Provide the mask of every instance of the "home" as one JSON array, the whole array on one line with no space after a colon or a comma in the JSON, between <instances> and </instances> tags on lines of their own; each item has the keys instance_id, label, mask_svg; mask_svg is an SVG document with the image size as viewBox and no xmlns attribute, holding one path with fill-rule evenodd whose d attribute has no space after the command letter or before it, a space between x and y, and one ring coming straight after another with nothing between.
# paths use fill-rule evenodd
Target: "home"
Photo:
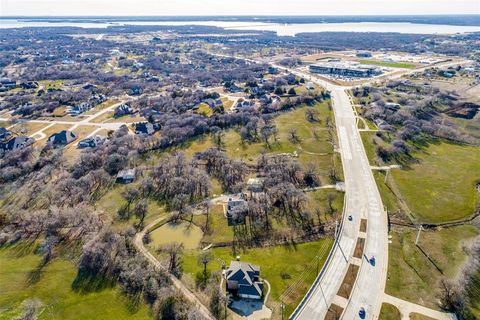
<instances>
[{"instance_id":1,"label":"home","mask_svg":"<svg viewBox=\"0 0 480 320\"><path fill-rule=\"evenodd\" d=\"M239 99L236 104L235 103L234 109L239 109L248 107L252 107L254 104L251 100Z\"/></svg>"},{"instance_id":2,"label":"home","mask_svg":"<svg viewBox=\"0 0 480 320\"><path fill-rule=\"evenodd\" d=\"M34 143L35 141L34 139L27 136L19 136L12 138L8 141L5 143L0 143L0 149L7 151L10 151L20 149L30 145Z\"/></svg>"},{"instance_id":3,"label":"home","mask_svg":"<svg viewBox=\"0 0 480 320\"><path fill-rule=\"evenodd\" d=\"M249 178L247 182L247 190L253 192L260 192L263 190L263 186L264 180L263 178Z\"/></svg>"},{"instance_id":4,"label":"home","mask_svg":"<svg viewBox=\"0 0 480 320\"><path fill-rule=\"evenodd\" d=\"M240 93L244 91L241 87L238 86L234 83L230 85L227 89L230 93Z\"/></svg>"},{"instance_id":5,"label":"home","mask_svg":"<svg viewBox=\"0 0 480 320\"><path fill-rule=\"evenodd\" d=\"M81 114L89 110L93 107L90 103L86 102L83 102L74 106L71 106L66 109L66 113L72 116L76 116Z\"/></svg>"},{"instance_id":6,"label":"home","mask_svg":"<svg viewBox=\"0 0 480 320\"><path fill-rule=\"evenodd\" d=\"M101 144L105 141L106 138L102 136L98 135L95 135L95 136L84 139L78 142L77 147L77 148L81 149L86 148L94 148Z\"/></svg>"},{"instance_id":7,"label":"home","mask_svg":"<svg viewBox=\"0 0 480 320\"><path fill-rule=\"evenodd\" d=\"M62 59L62 64L69 65L74 64L75 62L74 60L70 59L64 59L63 61Z\"/></svg>"},{"instance_id":8,"label":"home","mask_svg":"<svg viewBox=\"0 0 480 320\"><path fill-rule=\"evenodd\" d=\"M261 299L263 296L263 282L260 276L260 267L246 262L239 261L239 257L237 257L237 261L231 261L229 268L224 273L226 281L226 290L233 295L241 298L250 299Z\"/></svg>"},{"instance_id":9,"label":"home","mask_svg":"<svg viewBox=\"0 0 480 320\"><path fill-rule=\"evenodd\" d=\"M241 199L237 200L234 200L230 198L228 202L227 203L227 207L226 214L227 218L228 226L232 226L245 224L245 216L247 215L248 211L248 204L245 200Z\"/></svg>"},{"instance_id":10,"label":"home","mask_svg":"<svg viewBox=\"0 0 480 320\"><path fill-rule=\"evenodd\" d=\"M141 134L152 135L155 131L154 125L148 122L139 122L141 123L137 123L133 126L135 126L135 133L137 134Z\"/></svg>"},{"instance_id":11,"label":"home","mask_svg":"<svg viewBox=\"0 0 480 320\"><path fill-rule=\"evenodd\" d=\"M17 84L15 80L13 80L6 78L2 78L4 79L0 79L0 90L1 92L10 90L11 89L16 88Z\"/></svg>"},{"instance_id":12,"label":"home","mask_svg":"<svg viewBox=\"0 0 480 320\"><path fill-rule=\"evenodd\" d=\"M306 89L309 90L313 90L315 87L313 83L314 82L307 82L305 85Z\"/></svg>"},{"instance_id":13,"label":"home","mask_svg":"<svg viewBox=\"0 0 480 320\"><path fill-rule=\"evenodd\" d=\"M217 98L218 99L214 99L208 98L210 99L206 99L204 102L210 106L210 108L215 109L213 108L219 107L223 107L223 103L221 99Z\"/></svg>"},{"instance_id":14,"label":"home","mask_svg":"<svg viewBox=\"0 0 480 320\"><path fill-rule=\"evenodd\" d=\"M11 132L7 129L3 127L0 127L0 140L4 140L10 137L11 136Z\"/></svg>"},{"instance_id":15,"label":"home","mask_svg":"<svg viewBox=\"0 0 480 320\"><path fill-rule=\"evenodd\" d=\"M39 86L38 82L34 81L30 81L26 82L22 82L20 86L24 89L37 89Z\"/></svg>"},{"instance_id":16,"label":"home","mask_svg":"<svg viewBox=\"0 0 480 320\"><path fill-rule=\"evenodd\" d=\"M140 87L137 86L133 87L127 91L128 95L134 96L139 95L141 95L143 93L143 89Z\"/></svg>"},{"instance_id":17,"label":"home","mask_svg":"<svg viewBox=\"0 0 480 320\"><path fill-rule=\"evenodd\" d=\"M271 74L277 74L279 73L278 68L272 67L274 66L269 66L268 69L268 73Z\"/></svg>"},{"instance_id":18,"label":"home","mask_svg":"<svg viewBox=\"0 0 480 320\"><path fill-rule=\"evenodd\" d=\"M120 117L124 115L131 114L133 114L133 110L128 103L123 103L115 108L114 113L114 117Z\"/></svg>"},{"instance_id":19,"label":"home","mask_svg":"<svg viewBox=\"0 0 480 320\"><path fill-rule=\"evenodd\" d=\"M61 132L55 133L48 138L48 143L53 145L55 146L66 145L77 139L77 135L73 132L68 130L62 130Z\"/></svg>"},{"instance_id":20,"label":"home","mask_svg":"<svg viewBox=\"0 0 480 320\"><path fill-rule=\"evenodd\" d=\"M87 90L97 89L97 86L93 84L88 83L82 87L82 89Z\"/></svg>"},{"instance_id":21,"label":"home","mask_svg":"<svg viewBox=\"0 0 480 320\"><path fill-rule=\"evenodd\" d=\"M136 169L132 168L133 169L126 169L119 171L116 178L116 182L118 183L122 183L126 184L130 183L134 181L136 177Z\"/></svg>"}]
</instances>

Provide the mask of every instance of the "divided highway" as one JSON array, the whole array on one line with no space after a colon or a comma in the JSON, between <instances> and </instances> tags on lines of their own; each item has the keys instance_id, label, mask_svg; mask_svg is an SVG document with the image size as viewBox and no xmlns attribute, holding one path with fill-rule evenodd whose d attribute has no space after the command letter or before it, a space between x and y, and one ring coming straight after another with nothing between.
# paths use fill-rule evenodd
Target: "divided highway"
<instances>
[{"instance_id":1,"label":"divided highway","mask_svg":"<svg viewBox=\"0 0 480 320\"><path fill-rule=\"evenodd\" d=\"M320 277L291 318L296 319L324 319L332 303L344 309L342 319L359 319L358 313L361 307L366 310L366 319L376 319L379 313L384 291L388 263L388 242L387 217L374 179L369 164L357 126L352 104L348 95L343 87L333 85L315 77L303 74L301 75L328 89L331 93L345 180L346 199L345 204L345 216L352 216L352 222L344 217L341 230L329 262L325 267ZM342 298L337 294L351 264L359 267L358 275L349 299ZM353 257L358 237L365 238L364 256L360 258ZM366 233L360 231L360 219L366 219L367 223ZM367 259L375 255L375 266L371 264Z\"/></svg>"}]
</instances>

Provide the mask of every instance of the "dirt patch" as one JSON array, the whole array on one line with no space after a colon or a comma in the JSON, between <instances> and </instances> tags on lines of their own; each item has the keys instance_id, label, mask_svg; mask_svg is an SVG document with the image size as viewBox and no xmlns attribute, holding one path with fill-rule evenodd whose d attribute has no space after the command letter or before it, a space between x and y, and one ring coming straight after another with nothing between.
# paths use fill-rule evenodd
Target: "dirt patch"
<instances>
[{"instance_id":1,"label":"dirt patch","mask_svg":"<svg viewBox=\"0 0 480 320\"><path fill-rule=\"evenodd\" d=\"M356 246L354 252L354 257L359 258L361 259L363 255L363 251L365 243L365 239L363 238L358 238L357 241Z\"/></svg>"},{"instance_id":2,"label":"dirt patch","mask_svg":"<svg viewBox=\"0 0 480 320\"><path fill-rule=\"evenodd\" d=\"M325 320L339 320L343 312L343 308L335 304L332 304L328 310L326 316L325 315Z\"/></svg>"},{"instance_id":3,"label":"dirt patch","mask_svg":"<svg viewBox=\"0 0 480 320\"><path fill-rule=\"evenodd\" d=\"M366 232L367 228L367 219L361 219L360 230L360 232Z\"/></svg>"},{"instance_id":4,"label":"dirt patch","mask_svg":"<svg viewBox=\"0 0 480 320\"><path fill-rule=\"evenodd\" d=\"M337 294L338 295L347 299L349 299L359 270L359 266L351 264L350 264L344 279L340 288Z\"/></svg>"}]
</instances>

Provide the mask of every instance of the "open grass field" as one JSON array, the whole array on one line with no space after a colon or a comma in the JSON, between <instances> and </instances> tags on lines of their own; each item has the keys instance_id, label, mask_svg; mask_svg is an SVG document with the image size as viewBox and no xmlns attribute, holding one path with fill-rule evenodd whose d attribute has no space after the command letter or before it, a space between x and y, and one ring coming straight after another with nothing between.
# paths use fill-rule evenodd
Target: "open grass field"
<instances>
[{"instance_id":1,"label":"open grass field","mask_svg":"<svg viewBox=\"0 0 480 320\"><path fill-rule=\"evenodd\" d=\"M200 228L192 224L185 222L180 223L167 223L156 229L150 233L152 241L150 245L157 248L169 243L175 242L183 244L185 249L196 249L199 245L202 238L203 234Z\"/></svg>"},{"instance_id":2,"label":"open grass field","mask_svg":"<svg viewBox=\"0 0 480 320\"><path fill-rule=\"evenodd\" d=\"M415 246L416 231L410 231L402 233L393 233L389 250L389 263L386 287L386 293L431 308L438 309L436 291L441 278L453 279L457 276L459 269L466 259L466 255L462 248L464 244L473 239L480 232L473 226L464 226L441 229L434 231L423 231L419 243L421 250ZM430 261L425 254L429 255Z\"/></svg>"},{"instance_id":3,"label":"open grass field","mask_svg":"<svg viewBox=\"0 0 480 320\"><path fill-rule=\"evenodd\" d=\"M386 67L399 68L412 69L416 67L414 64L401 62L380 61L376 60L360 60L358 61L362 64L369 65L374 65Z\"/></svg>"},{"instance_id":4,"label":"open grass field","mask_svg":"<svg viewBox=\"0 0 480 320\"><path fill-rule=\"evenodd\" d=\"M14 319L22 313L21 303L27 299L39 299L43 305L39 319L102 319L106 320L115 319L151 319L147 306L140 302L136 305L123 296L118 288L109 286L95 290L88 290L88 284L83 291L72 289L76 275L76 268L73 263L65 259L57 258L43 268L38 279L32 276L37 274L38 266L41 260L41 256L33 253L33 247L25 251L17 247L0 248L0 320Z\"/></svg>"},{"instance_id":5,"label":"open grass field","mask_svg":"<svg viewBox=\"0 0 480 320\"><path fill-rule=\"evenodd\" d=\"M393 305L386 303L382 303L381 309L380 311L379 320L399 320L401 319L401 315L398 309Z\"/></svg>"},{"instance_id":6,"label":"open grass field","mask_svg":"<svg viewBox=\"0 0 480 320\"><path fill-rule=\"evenodd\" d=\"M244 251L233 251L231 247L221 248L212 248L212 252L216 259L207 266L210 272L221 270L222 261L228 266L231 260L235 260L236 256L239 255L242 261L249 262L260 266L261 277L267 280L271 286L271 293L267 305L276 309L277 315L280 310L279 305L281 296L286 306L284 315L288 316L294 309L315 279L318 261L319 270L323 265L333 242L331 238L308 243L262 248L247 249ZM185 274L192 277L204 268L197 263L198 251L189 251L184 254L183 265ZM295 285L295 289L284 293L291 285Z\"/></svg>"},{"instance_id":7,"label":"open grass field","mask_svg":"<svg viewBox=\"0 0 480 320\"><path fill-rule=\"evenodd\" d=\"M456 145L445 143L432 144L422 152L414 155L420 161L407 170L393 170L391 174L402 197L408 205L414 216L418 221L428 223L438 223L463 219L473 214L480 199L480 195L476 189L476 184L480 182L480 147Z\"/></svg>"}]
</instances>

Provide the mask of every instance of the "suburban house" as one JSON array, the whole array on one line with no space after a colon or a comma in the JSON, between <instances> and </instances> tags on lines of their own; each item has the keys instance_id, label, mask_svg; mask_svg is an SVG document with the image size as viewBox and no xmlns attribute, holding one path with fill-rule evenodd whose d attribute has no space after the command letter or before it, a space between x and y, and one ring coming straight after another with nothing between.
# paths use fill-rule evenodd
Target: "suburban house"
<instances>
[{"instance_id":1,"label":"suburban house","mask_svg":"<svg viewBox=\"0 0 480 320\"><path fill-rule=\"evenodd\" d=\"M148 122L141 122L135 124L135 133L137 134L141 134L152 135L155 131L154 125Z\"/></svg>"},{"instance_id":2,"label":"suburban house","mask_svg":"<svg viewBox=\"0 0 480 320\"><path fill-rule=\"evenodd\" d=\"M34 81L27 81L29 82L24 82L19 85L24 89L37 89L39 86L38 82Z\"/></svg>"},{"instance_id":3,"label":"suburban house","mask_svg":"<svg viewBox=\"0 0 480 320\"><path fill-rule=\"evenodd\" d=\"M131 96L135 96L140 95L143 93L143 89L140 87L137 86L133 87L127 91L127 94Z\"/></svg>"},{"instance_id":4,"label":"suburban house","mask_svg":"<svg viewBox=\"0 0 480 320\"><path fill-rule=\"evenodd\" d=\"M27 136L17 136L13 138L4 143L0 143L0 149L7 151L17 150L25 147L34 143L35 141L36 140Z\"/></svg>"},{"instance_id":5,"label":"suburban house","mask_svg":"<svg viewBox=\"0 0 480 320\"><path fill-rule=\"evenodd\" d=\"M61 132L55 133L48 138L48 143L52 144L53 145L66 145L77 139L77 135L73 132L68 130L62 130Z\"/></svg>"},{"instance_id":6,"label":"suburban house","mask_svg":"<svg viewBox=\"0 0 480 320\"><path fill-rule=\"evenodd\" d=\"M229 268L225 272L226 286L227 292L239 297L249 299L261 299L263 296L263 282L260 276L260 267L246 262L241 262L238 257L236 261L231 261Z\"/></svg>"},{"instance_id":7,"label":"suburban house","mask_svg":"<svg viewBox=\"0 0 480 320\"><path fill-rule=\"evenodd\" d=\"M15 88L17 85L16 81L6 78L2 78L4 79L0 79L0 91L6 91Z\"/></svg>"},{"instance_id":8,"label":"suburban house","mask_svg":"<svg viewBox=\"0 0 480 320\"><path fill-rule=\"evenodd\" d=\"M0 127L0 140L4 140L11 136L11 132L5 128L4 127Z\"/></svg>"},{"instance_id":9,"label":"suburban house","mask_svg":"<svg viewBox=\"0 0 480 320\"><path fill-rule=\"evenodd\" d=\"M66 113L73 116L79 115L82 113L87 111L93 107L89 104L90 103L84 102L81 103L74 106L69 107L66 109Z\"/></svg>"},{"instance_id":10,"label":"suburban house","mask_svg":"<svg viewBox=\"0 0 480 320\"><path fill-rule=\"evenodd\" d=\"M305 85L306 89L309 90L313 90L315 87L313 83L314 82L307 82Z\"/></svg>"},{"instance_id":11,"label":"suburban house","mask_svg":"<svg viewBox=\"0 0 480 320\"><path fill-rule=\"evenodd\" d=\"M240 225L245 223L245 216L247 215L248 211L248 203L244 200L243 199L235 200L229 199L227 206L226 214L227 218L228 226Z\"/></svg>"},{"instance_id":12,"label":"suburban house","mask_svg":"<svg viewBox=\"0 0 480 320\"><path fill-rule=\"evenodd\" d=\"M118 183L122 183L126 184L130 183L134 181L136 177L136 169L132 168L134 169L126 169L119 171L116 178L116 182Z\"/></svg>"},{"instance_id":13,"label":"suburban house","mask_svg":"<svg viewBox=\"0 0 480 320\"><path fill-rule=\"evenodd\" d=\"M235 84L236 83L231 84L227 89L230 93L239 93L244 92L244 89L243 89Z\"/></svg>"},{"instance_id":14,"label":"suburban house","mask_svg":"<svg viewBox=\"0 0 480 320\"><path fill-rule=\"evenodd\" d=\"M131 114L133 113L133 110L128 103L124 103L115 108L114 115L114 117L120 117L124 115Z\"/></svg>"},{"instance_id":15,"label":"suburban house","mask_svg":"<svg viewBox=\"0 0 480 320\"><path fill-rule=\"evenodd\" d=\"M263 188L264 179L262 178L249 178L247 182L247 190L251 192L262 192Z\"/></svg>"},{"instance_id":16,"label":"suburban house","mask_svg":"<svg viewBox=\"0 0 480 320\"><path fill-rule=\"evenodd\" d=\"M252 107L254 104L251 100L239 99L236 104L235 103L234 109L239 109L248 107Z\"/></svg>"},{"instance_id":17,"label":"suburban house","mask_svg":"<svg viewBox=\"0 0 480 320\"><path fill-rule=\"evenodd\" d=\"M97 147L99 145L104 142L106 138L99 135L95 135L95 136L84 139L78 142L77 146L79 149L88 148L88 147L93 148Z\"/></svg>"},{"instance_id":18,"label":"suburban house","mask_svg":"<svg viewBox=\"0 0 480 320\"><path fill-rule=\"evenodd\" d=\"M106 97L101 94L97 94L99 95L94 95L90 98L88 102L83 102L74 106L71 106L67 108L66 112L70 115L75 116L81 114L106 101Z\"/></svg>"},{"instance_id":19,"label":"suburban house","mask_svg":"<svg viewBox=\"0 0 480 320\"><path fill-rule=\"evenodd\" d=\"M204 102L208 105L213 109L217 107L222 107L223 105L223 104L222 100L218 98L219 99L214 99L208 98L210 99L206 99Z\"/></svg>"}]
</instances>

